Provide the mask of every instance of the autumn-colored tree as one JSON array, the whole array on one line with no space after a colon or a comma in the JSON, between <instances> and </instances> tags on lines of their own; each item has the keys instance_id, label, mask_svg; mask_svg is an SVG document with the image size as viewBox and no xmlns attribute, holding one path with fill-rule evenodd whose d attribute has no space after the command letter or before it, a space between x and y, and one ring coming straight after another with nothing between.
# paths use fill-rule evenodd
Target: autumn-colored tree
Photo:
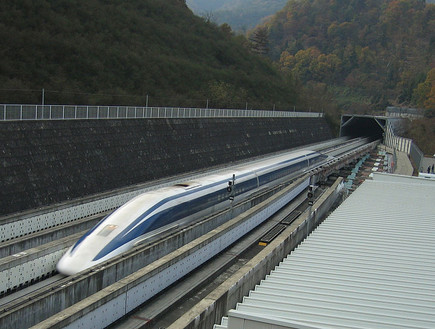
<instances>
[{"instance_id":1,"label":"autumn-colored tree","mask_svg":"<svg viewBox=\"0 0 435 329\"><path fill-rule=\"evenodd\" d=\"M431 89L428 94L424 105L426 106L424 107L430 110L435 110L435 85L433 82L431 88Z\"/></svg>"},{"instance_id":2,"label":"autumn-colored tree","mask_svg":"<svg viewBox=\"0 0 435 329\"><path fill-rule=\"evenodd\" d=\"M435 68L432 68L427 74L426 80L418 85L414 92L414 97L416 101L419 106L431 110L435 110Z\"/></svg>"},{"instance_id":3,"label":"autumn-colored tree","mask_svg":"<svg viewBox=\"0 0 435 329\"><path fill-rule=\"evenodd\" d=\"M290 70L295 64L295 58L290 52L285 50L281 53L279 63L280 63L280 67L286 69Z\"/></svg>"},{"instance_id":4,"label":"autumn-colored tree","mask_svg":"<svg viewBox=\"0 0 435 329\"><path fill-rule=\"evenodd\" d=\"M281 68L292 73L303 82L314 81L327 84L331 88L353 89L354 98L351 103L363 100L362 105L367 106L366 99L372 99L372 109L379 108L384 104L405 104L409 106L417 106L413 101L420 98L412 96L419 83L423 82L427 72L435 62L435 5L419 0L289 0L285 8L266 23L271 43L271 58L278 60ZM424 92L425 103L430 89ZM431 101L427 100L426 106L431 106ZM315 55L312 49L318 49ZM337 92L337 95L345 94Z\"/></svg>"},{"instance_id":5,"label":"autumn-colored tree","mask_svg":"<svg viewBox=\"0 0 435 329\"><path fill-rule=\"evenodd\" d=\"M289 51L285 51L281 54L280 61L281 68L289 71L300 80L305 82L313 80L324 82L333 83L335 79L337 72L340 72L341 61L336 54L322 54L317 48L313 47L306 50L301 50L297 52L295 56L291 55Z\"/></svg>"}]
</instances>

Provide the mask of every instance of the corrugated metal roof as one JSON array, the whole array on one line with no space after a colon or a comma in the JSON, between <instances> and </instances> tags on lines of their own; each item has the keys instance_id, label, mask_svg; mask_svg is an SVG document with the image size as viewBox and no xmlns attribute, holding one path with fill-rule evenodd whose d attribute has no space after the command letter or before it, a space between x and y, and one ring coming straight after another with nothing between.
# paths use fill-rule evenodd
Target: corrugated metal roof
<instances>
[{"instance_id":1,"label":"corrugated metal roof","mask_svg":"<svg viewBox=\"0 0 435 329\"><path fill-rule=\"evenodd\" d=\"M337 209L249 295L236 309L229 312L228 328L268 328L435 328L435 181L394 175L374 174L374 180L367 180Z\"/></svg>"}]
</instances>

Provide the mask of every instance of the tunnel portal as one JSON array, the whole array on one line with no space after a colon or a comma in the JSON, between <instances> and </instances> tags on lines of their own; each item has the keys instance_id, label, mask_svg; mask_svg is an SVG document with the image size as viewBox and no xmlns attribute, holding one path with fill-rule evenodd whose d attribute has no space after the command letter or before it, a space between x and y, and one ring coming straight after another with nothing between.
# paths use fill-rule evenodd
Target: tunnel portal
<instances>
[{"instance_id":1,"label":"tunnel portal","mask_svg":"<svg viewBox=\"0 0 435 329\"><path fill-rule=\"evenodd\" d=\"M368 137L372 141L384 138L384 132L385 132L388 119L387 117L376 116L358 115L342 115L341 120L340 133L340 137L348 137L352 138L363 137Z\"/></svg>"}]
</instances>

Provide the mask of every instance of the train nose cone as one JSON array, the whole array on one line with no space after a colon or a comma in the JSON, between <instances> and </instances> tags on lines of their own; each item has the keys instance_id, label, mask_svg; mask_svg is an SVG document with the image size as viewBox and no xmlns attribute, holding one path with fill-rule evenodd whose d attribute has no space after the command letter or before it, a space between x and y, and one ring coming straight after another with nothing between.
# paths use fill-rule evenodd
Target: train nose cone
<instances>
[{"instance_id":1,"label":"train nose cone","mask_svg":"<svg viewBox=\"0 0 435 329\"><path fill-rule=\"evenodd\" d=\"M76 260L72 258L68 255L66 255L61 258L61 260L57 263L56 267L58 272L62 274L70 276L70 275L74 275L86 269L88 267L81 264L79 264Z\"/></svg>"},{"instance_id":2,"label":"train nose cone","mask_svg":"<svg viewBox=\"0 0 435 329\"><path fill-rule=\"evenodd\" d=\"M73 275L86 269L92 266L92 254L82 253L78 254L75 251L73 258L71 254L71 248L59 261L56 266L59 273L66 275Z\"/></svg>"},{"instance_id":3,"label":"train nose cone","mask_svg":"<svg viewBox=\"0 0 435 329\"><path fill-rule=\"evenodd\" d=\"M73 275L79 272L76 267L71 260L69 256L70 255L64 255L59 261L56 266L57 271L62 274L67 275Z\"/></svg>"}]
</instances>

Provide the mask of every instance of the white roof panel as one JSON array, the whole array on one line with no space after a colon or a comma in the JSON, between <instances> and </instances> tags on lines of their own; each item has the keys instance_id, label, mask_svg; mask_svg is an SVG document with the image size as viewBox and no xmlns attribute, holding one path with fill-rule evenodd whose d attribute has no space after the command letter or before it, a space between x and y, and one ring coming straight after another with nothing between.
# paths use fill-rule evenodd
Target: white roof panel
<instances>
[{"instance_id":1,"label":"white roof panel","mask_svg":"<svg viewBox=\"0 0 435 329\"><path fill-rule=\"evenodd\" d=\"M239 319L244 319L244 328L258 328L262 326L281 328L435 328L435 181L392 175L374 174L374 179L365 182L338 208L294 251L243 300L229 315L228 328Z\"/></svg>"}]
</instances>

